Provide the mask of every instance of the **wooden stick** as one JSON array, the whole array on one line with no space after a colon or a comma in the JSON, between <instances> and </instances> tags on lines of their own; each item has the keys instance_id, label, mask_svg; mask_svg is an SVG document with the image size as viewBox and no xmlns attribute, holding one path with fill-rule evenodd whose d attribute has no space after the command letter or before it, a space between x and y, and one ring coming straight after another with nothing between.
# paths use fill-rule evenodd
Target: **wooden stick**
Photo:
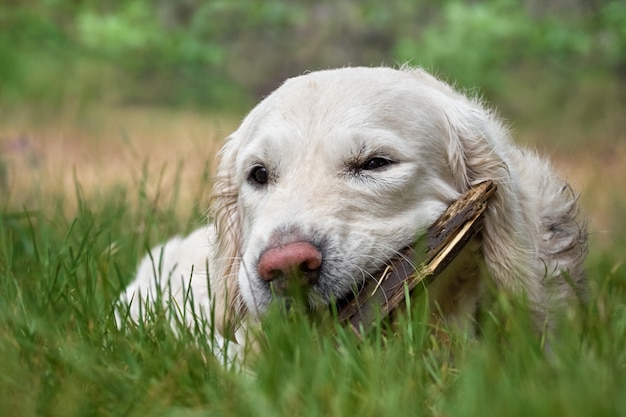
<instances>
[{"instance_id":1,"label":"wooden stick","mask_svg":"<svg viewBox=\"0 0 626 417\"><path fill-rule=\"evenodd\" d=\"M497 188L492 181L485 181L471 188L450 206L444 213L426 232L427 248L425 261L417 267L415 262L418 254L414 246L404 252L400 258L385 268L379 280L368 282L352 301L341 308L339 312L339 320L345 323L359 336L373 325L377 317L384 318L405 300L405 286L411 295L416 292L418 284L423 283L418 287L423 289L431 282L447 267L463 248L482 228L482 216L487 206L487 202Z\"/></svg>"}]
</instances>

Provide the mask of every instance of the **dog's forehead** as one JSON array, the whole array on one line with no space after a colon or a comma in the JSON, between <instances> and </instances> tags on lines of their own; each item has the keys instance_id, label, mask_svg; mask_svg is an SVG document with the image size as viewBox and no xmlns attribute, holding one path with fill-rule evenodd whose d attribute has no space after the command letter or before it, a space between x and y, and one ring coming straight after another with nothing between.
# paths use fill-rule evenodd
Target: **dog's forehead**
<instances>
[{"instance_id":1,"label":"dog's forehead","mask_svg":"<svg viewBox=\"0 0 626 417\"><path fill-rule=\"evenodd\" d=\"M289 79L270 96L267 104L277 107L279 114L286 118L294 117L300 119L313 117L317 120L332 118L333 114L347 122L358 117L369 117L388 108L389 101L397 99L398 95L402 94L403 89L400 83L414 81L404 73L400 71L381 68L345 68L337 70L320 71Z\"/></svg>"},{"instance_id":2,"label":"dog's forehead","mask_svg":"<svg viewBox=\"0 0 626 417\"><path fill-rule=\"evenodd\" d=\"M238 131L241 142L247 143L268 135L275 136L282 134L303 137L325 135L330 131L387 128L394 126L399 128L412 122L417 122L414 115L421 109L434 108L420 79L404 71L385 68L345 68L337 70L318 71L290 79L255 107L244 120Z\"/></svg>"}]
</instances>

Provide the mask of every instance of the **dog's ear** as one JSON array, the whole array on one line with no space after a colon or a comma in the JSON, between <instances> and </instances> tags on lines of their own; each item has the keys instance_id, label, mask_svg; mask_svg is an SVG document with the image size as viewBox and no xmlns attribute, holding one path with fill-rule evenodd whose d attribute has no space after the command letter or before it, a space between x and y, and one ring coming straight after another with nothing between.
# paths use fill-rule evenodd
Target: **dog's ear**
<instances>
[{"instance_id":1,"label":"dog's ear","mask_svg":"<svg viewBox=\"0 0 626 417\"><path fill-rule=\"evenodd\" d=\"M212 285L211 290L212 304L214 308L214 324L217 331L226 337L234 339L234 333L242 318L243 311L237 278L241 252L241 223L238 207L239 189L235 181L235 164L238 148L237 138L233 135L228 138L218 155L219 161L211 195L211 211L214 217L214 226L216 230L216 249L214 263L213 275L210 280Z\"/></svg>"},{"instance_id":2,"label":"dog's ear","mask_svg":"<svg viewBox=\"0 0 626 417\"><path fill-rule=\"evenodd\" d=\"M448 161L458 192L463 192L473 185L486 180L492 180L498 188L489 202L484 221L482 250L487 269L497 285L516 294L526 296L535 314L543 315L542 308L545 304L541 278L546 274L546 267L539 259L537 238L540 226L535 208L529 201L528 192L520 179L524 177L512 162L514 158L520 158L523 151L511 144L508 131L495 114L487 109L477 100L468 99L460 94L444 109L448 134L446 140Z\"/></svg>"}]
</instances>

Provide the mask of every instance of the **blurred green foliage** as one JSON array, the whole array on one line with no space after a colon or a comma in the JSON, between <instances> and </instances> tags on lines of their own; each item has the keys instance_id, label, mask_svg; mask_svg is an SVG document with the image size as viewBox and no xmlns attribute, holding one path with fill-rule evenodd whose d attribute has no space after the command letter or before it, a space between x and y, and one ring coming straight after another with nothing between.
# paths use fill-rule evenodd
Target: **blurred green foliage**
<instances>
[{"instance_id":1,"label":"blurred green foliage","mask_svg":"<svg viewBox=\"0 0 626 417\"><path fill-rule=\"evenodd\" d=\"M585 2L566 0L547 2L524 0L463 1L457 0L388 0L384 2L369 0L314 1L308 0L183 0L175 2L163 0L131 0L123 2L104 2L93 0L0 0L0 104L20 101L52 105L69 98L80 102L111 101L130 103L189 104L229 106L254 100L268 93L283 79L305 71L336 66L410 63L426 67L462 87L477 88L489 96L521 69L557 72L559 76L579 77L586 73L621 79L626 78L626 3L618 0L597 0Z\"/></svg>"}]
</instances>

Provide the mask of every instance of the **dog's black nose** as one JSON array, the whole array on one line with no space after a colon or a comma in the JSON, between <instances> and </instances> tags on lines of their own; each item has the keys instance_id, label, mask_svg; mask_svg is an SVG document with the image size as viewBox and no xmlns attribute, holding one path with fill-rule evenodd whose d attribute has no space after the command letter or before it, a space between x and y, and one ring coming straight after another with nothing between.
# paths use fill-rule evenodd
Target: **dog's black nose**
<instances>
[{"instance_id":1,"label":"dog's black nose","mask_svg":"<svg viewBox=\"0 0 626 417\"><path fill-rule=\"evenodd\" d=\"M262 279L269 282L280 279L282 281L291 281L296 280L302 285L314 283L317 278L319 269L322 263L322 253L316 246L306 240L272 248L263 253L259 261L257 268L257 272Z\"/></svg>"}]
</instances>

